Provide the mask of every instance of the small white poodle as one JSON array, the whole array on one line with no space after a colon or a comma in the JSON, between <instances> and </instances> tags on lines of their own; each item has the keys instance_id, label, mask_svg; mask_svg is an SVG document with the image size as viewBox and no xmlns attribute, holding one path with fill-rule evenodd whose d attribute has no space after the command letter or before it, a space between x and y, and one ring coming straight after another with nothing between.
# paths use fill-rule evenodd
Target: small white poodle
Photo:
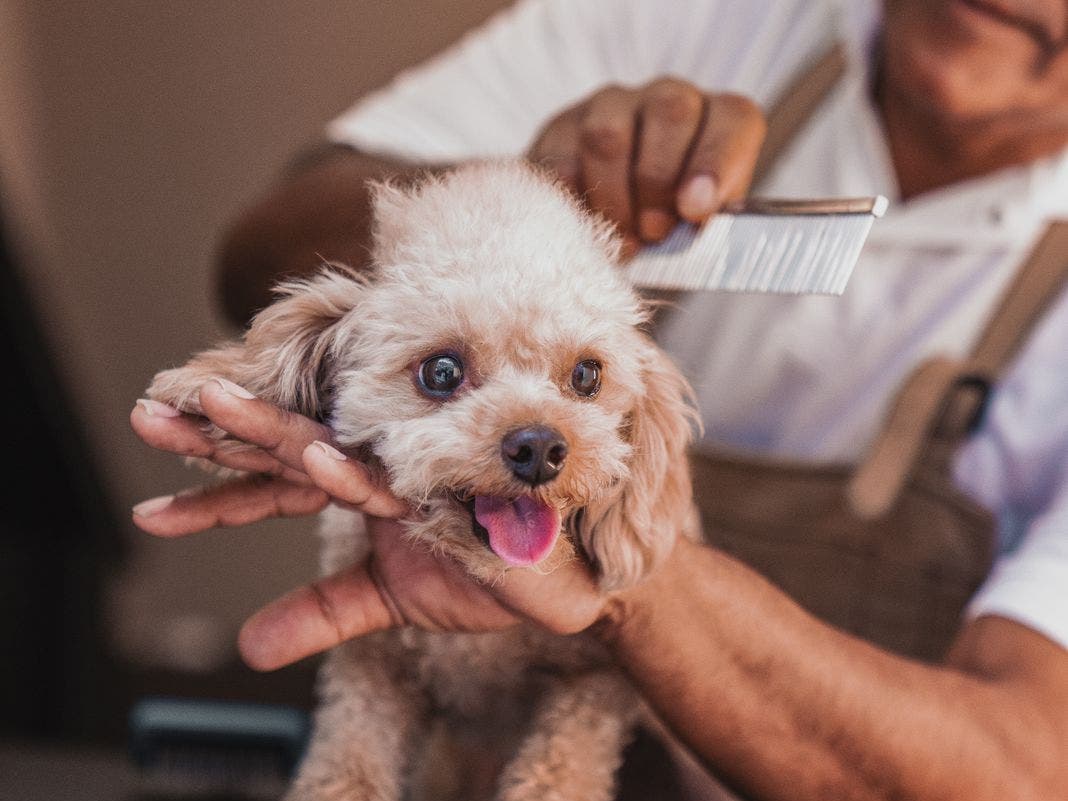
<instances>
[{"instance_id":1,"label":"small white poodle","mask_svg":"<svg viewBox=\"0 0 1068 801\"><path fill-rule=\"evenodd\" d=\"M695 422L690 388L670 361L642 330L649 312L616 268L619 245L609 225L588 213L561 187L521 162L472 165L405 189L385 183L375 187L373 267L365 276L332 266L309 280L282 284L279 300L258 315L243 340L200 354L185 366L156 375L148 396L196 415L199 388L213 377L228 378L268 401L329 423L340 446L382 471L394 493L418 511L406 525L411 540L453 556L481 581L492 582L508 569L550 570L570 558L588 559L606 593L640 582L670 550L675 536L698 536L686 455ZM613 797L615 771L642 704L592 635L553 636L532 626L492 633L462 634L402 630L372 635L336 648L324 665L314 739L289 798L304 801L393 801L418 795L474 797L462 744L482 731L486 755L506 753L493 793L507 801L606 801ZM368 547L359 514L334 506L323 513L323 570L331 573L366 557ZM452 750L441 747L442 729L454 733Z\"/></svg>"}]
</instances>

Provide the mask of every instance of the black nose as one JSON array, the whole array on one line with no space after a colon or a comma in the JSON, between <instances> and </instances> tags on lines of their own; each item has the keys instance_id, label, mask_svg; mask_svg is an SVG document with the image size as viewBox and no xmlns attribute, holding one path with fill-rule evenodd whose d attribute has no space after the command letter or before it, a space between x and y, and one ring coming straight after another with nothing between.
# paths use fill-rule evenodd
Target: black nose
<instances>
[{"instance_id":1,"label":"black nose","mask_svg":"<svg viewBox=\"0 0 1068 801\"><path fill-rule=\"evenodd\" d=\"M567 453L567 445L562 435L554 429L546 426L530 426L511 431L503 438L501 450L504 461L516 477L534 487L549 481L556 477L562 469Z\"/></svg>"}]
</instances>

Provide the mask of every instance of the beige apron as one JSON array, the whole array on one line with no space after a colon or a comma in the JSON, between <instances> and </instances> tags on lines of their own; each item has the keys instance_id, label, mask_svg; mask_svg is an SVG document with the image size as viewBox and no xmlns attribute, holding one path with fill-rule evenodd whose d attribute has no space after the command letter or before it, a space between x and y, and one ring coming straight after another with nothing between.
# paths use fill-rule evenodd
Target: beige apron
<instances>
[{"instance_id":1,"label":"beige apron","mask_svg":"<svg viewBox=\"0 0 1068 801\"><path fill-rule=\"evenodd\" d=\"M989 571L994 552L995 519L953 486L952 455L980 419L988 393L1068 274L1068 222L1053 223L1017 274L970 357L964 359L934 358L919 365L901 389L878 437L859 466L814 466L731 456L697 455L693 459L695 493L708 541L757 569L810 611L827 622L895 652L930 662L942 658L960 626L962 609Z\"/></svg>"},{"instance_id":2,"label":"beige apron","mask_svg":"<svg viewBox=\"0 0 1068 801\"><path fill-rule=\"evenodd\" d=\"M994 553L995 521L989 513L954 488L951 457L980 419L988 393L1068 276L1068 221L1053 223L1019 270L988 321L971 355L965 359L933 358L919 365L903 385L878 436L860 465L812 465L723 454L695 454L692 460L695 494L708 541L758 570L816 615L838 627L898 653L928 661L941 659L959 627L962 609L989 571ZM800 76L769 115L768 137L757 166L757 183L840 78L845 65L842 48L836 47Z\"/></svg>"},{"instance_id":3,"label":"beige apron","mask_svg":"<svg viewBox=\"0 0 1068 801\"><path fill-rule=\"evenodd\" d=\"M994 554L995 522L993 516L954 488L951 457L980 419L989 391L1068 276L1068 221L1053 223L1019 271L988 322L971 356L964 359L935 358L920 364L903 385L877 438L859 465L813 465L725 454L695 454L692 459L695 495L708 541L756 569L822 620L895 652L933 663L943 657L960 625L962 610L989 571ZM844 73L843 51L836 47L793 83L769 116L769 134L757 168L756 183ZM647 798L729 798L695 779L692 768L656 787L644 782ZM623 797L632 798L626 774L635 775L625 767Z\"/></svg>"}]
</instances>

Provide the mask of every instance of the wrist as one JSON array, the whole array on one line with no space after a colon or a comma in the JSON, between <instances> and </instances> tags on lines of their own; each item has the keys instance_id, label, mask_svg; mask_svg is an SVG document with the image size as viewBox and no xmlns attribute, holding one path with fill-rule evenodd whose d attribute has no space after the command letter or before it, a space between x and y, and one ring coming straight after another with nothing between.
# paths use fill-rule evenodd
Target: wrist
<instances>
[{"instance_id":1,"label":"wrist","mask_svg":"<svg viewBox=\"0 0 1068 801\"><path fill-rule=\"evenodd\" d=\"M591 630L599 640L614 651L624 642L640 642L670 604L680 586L685 586L686 582L682 575L688 562L694 558L694 550L703 550L700 545L687 539L680 538L665 561L655 568L647 578L635 586L614 593L607 598L600 617Z\"/></svg>"}]
</instances>

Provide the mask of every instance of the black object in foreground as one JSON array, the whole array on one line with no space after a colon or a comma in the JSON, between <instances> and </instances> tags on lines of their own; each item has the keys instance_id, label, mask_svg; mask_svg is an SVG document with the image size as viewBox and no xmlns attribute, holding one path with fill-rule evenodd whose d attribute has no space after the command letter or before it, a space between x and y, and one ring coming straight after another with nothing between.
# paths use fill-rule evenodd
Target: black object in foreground
<instances>
[{"instance_id":1,"label":"black object in foreground","mask_svg":"<svg viewBox=\"0 0 1068 801\"><path fill-rule=\"evenodd\" d=\"M303 754L310 729L309 714L291 707L205 700L153 698L140 701L130 713L130 753L141 774L143 791L154 796L169 798L213 798L276 799L284 792Z\"/></svg>"}]
</instances>

